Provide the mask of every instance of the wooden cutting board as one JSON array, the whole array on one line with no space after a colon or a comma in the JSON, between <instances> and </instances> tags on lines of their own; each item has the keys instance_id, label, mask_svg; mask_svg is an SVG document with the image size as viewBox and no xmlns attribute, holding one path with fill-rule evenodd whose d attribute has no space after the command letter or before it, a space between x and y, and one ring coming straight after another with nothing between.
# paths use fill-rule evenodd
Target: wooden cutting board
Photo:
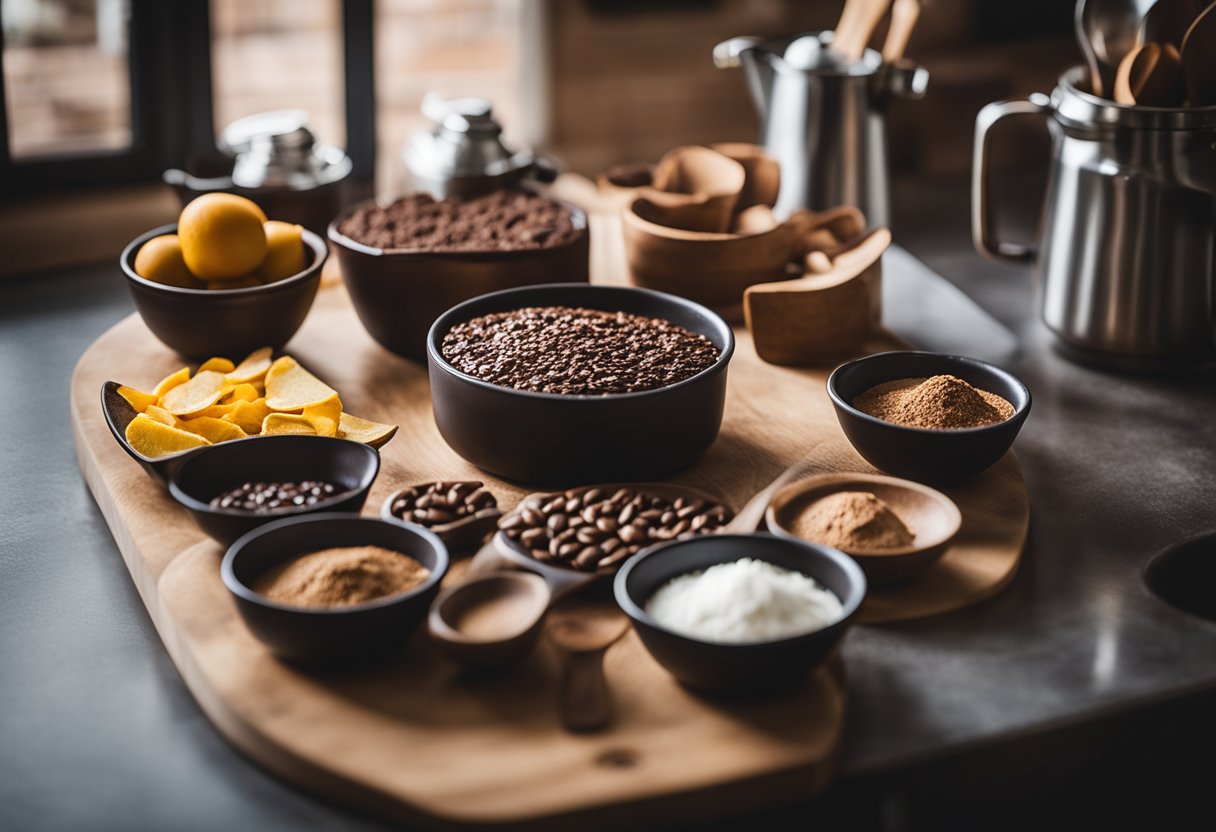
<instances>
[{"instance_id":1,"label":"wooden cutting board","mask_svg":"<svg viewBox=\"0 0 1216 832\"><path fill-rule=\"evenodd\" d=\"M222 549L195 529L188 515L118 447L105 426L98 401L102 383L109 378L145 388L181 364L133 315L104 334L80 359L72 381L71 406L79 463L167 649L199 704L225 736L259 763L313 793L390 818L416 823L612 826L633 819L692 822L814 795L830 782L843 729L844 689L826 669L813 673L797 691L752 702L721 702L691 694L672 681L631 634L609 652L605 669L617 704L617 723L602 735L574 736L561 731L556 712L556 662L547 647L504 677L464 678L417 637L388 665L356 673L306 673L278 663L246 632L218 577ZM383 467L364 511L373 515L389 493L405 484L440 479L483 479L509 508L526 490L487 477L456 456L442 441L432 420L425 368L382 351L362 330L342 288L326 280L308 321L286 350L338 389L351 413L401 425L400 433L382 451ZM745 331L740 331L721 437L700 462L673 480L716 494L737 508L790 464L809 454L830 470L871 470L844 442L824 389L825 372L782 368L760 362ZM948 581L919 601L921 610L988 597L1013 576L1026 532L1027 496L1013 455L954 495L975 520L974 533L946 559L984 564L966 580Z\"/></svg>"}]
</instances>

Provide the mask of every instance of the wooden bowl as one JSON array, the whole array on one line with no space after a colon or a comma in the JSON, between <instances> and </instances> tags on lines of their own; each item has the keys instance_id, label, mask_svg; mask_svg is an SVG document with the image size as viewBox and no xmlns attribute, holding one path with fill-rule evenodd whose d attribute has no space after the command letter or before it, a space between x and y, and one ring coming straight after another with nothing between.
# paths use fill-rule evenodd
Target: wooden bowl
<instances>
[{"instance_id":1,"label":"wooden bowl","mask_svg":"<svg viewBox=\"0 0 1216 832\"><path fill-rule=\"evenodd\" d=\"M755 205L772 206L776 204L780 188L780 163L762 146L749 143L736 142L712 144L709 148L741 164L745 172L745 184L739 195L735 208L737 212Z\"/></svg>"},{"instance_id":2,"label":"wooden bowl","mask_svg":"<svg viewBox=\"0 0 1216 832\"><path fill-rule=\"evenodd\" d=\"M706 147L692 145L673 149L660 159L652 174L652 186L646 194L662 217L659 222L666 226L690 231L725 232L729 230L732 216L746 183L746 171L741 163Z\"/></svg>"},{"instance_id":3,"label":"wooden bowl","mask_svg":"<svg viewBox=\"0 0 1216 832\"><path fill-rule=\"evenodd\" d=\"M870 493L884 501L915 535L911 546L891 549L841 549L857 561L873 585L886 585L912 580L939 559L961 527L961 514L956 504L945 494L921 484L887 476L856 473L818 475L794 483L777 492L767 510L766 519L769 529L777 535L819 542L796 534L796 518L816 502L833 494L845 491L861 491Z\"/></svg>"}]
</instances>

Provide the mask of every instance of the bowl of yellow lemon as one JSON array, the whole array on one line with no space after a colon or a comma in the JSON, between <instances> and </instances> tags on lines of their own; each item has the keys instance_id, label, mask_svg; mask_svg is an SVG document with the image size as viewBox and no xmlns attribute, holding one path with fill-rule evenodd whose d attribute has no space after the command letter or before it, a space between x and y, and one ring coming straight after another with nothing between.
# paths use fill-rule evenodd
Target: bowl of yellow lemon
<instances>
[{"instance_id":1,"label":"bowl of yellow lemon","mask_svg":"<svg viewBox=\"0 0 1216 832\"><path fill-rule=\"evenodd\" d=\"M324 240L301 226L269 220L254 202L233 194L217 193L202 195L185 206L177 223L156 228L131 241L119 259L138 311L153 334L171 349L188 358L219 354L244 354L264 345L280 348L295 334L311 308L329 250Z\"/></svg>"}]
</instances>

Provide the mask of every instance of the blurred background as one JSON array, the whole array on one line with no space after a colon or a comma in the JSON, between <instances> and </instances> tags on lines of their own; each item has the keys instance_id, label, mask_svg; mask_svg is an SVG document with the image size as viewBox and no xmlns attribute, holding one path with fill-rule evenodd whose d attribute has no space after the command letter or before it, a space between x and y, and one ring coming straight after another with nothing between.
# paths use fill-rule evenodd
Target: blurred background
<instances>
[{"instance_id":1,"label":"blurred background","mask_svg":"<svg viewBox=\"0 0 1216 832\"><path fill-rule=\"evenodd\" d=\"M245 115L284 108L304 108L320 141L344 147L355 162L354 186L361 194L398 192L403 184L402 146L412 132L428 126L418 107L427 91L488 97L514 146L535 146L558 158L566 169L592 176L613 163L655 158L676 144L757 139L757 118L740 73L715 70L710 58L713 44L739 34L769 35L832 28L842 0L312 0L2 0L3 128L0 132L0 245L8 255L0 273L18 273L113 256L122 242L148 226L171 219L178 206L160 176L213 142L224 126ZM1016 4L961 0L928 0L907 52L932 72L928 95L922 102L894 101L890 119L892 164L897 178L957 179L968 175L975 112L988 101L1051 89L1061 69L1079 60L1071 32L1071 2L1024 0ZM88 228L70 250L45 244L41 215L78 216ZM1014 130L998 149L1005 165L1040 156L1047 141L1039 124L1022 136Z\"/></svg>"}]
</instances>

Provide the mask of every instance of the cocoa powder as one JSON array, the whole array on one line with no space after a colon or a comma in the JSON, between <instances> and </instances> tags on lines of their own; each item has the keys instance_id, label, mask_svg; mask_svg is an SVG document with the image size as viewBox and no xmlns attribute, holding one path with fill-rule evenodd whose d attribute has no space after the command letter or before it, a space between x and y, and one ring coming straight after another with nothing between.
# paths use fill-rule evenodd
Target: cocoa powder
<instances>
[{"instance_id":1,"label":"cocoa powder","mask_svg":"<svg viewBox=\"0 0 1216 832\"><path fill-rule=\"evenodd\" d=\"M834 547L846 552L901 548L913 545L914 535L887 503L870 492L854 491L844 491L834 493L816 501L796 518L794 533L807 540Z\"/></svg>"},{"instance_id":2,"label":"cocoa powder","mask_svg":"<svg viewBox=\"0 0 1216 832\"><path fill-rule=\"evenodd\" d=\"M357 546L326 549L306 554L272 568L252 582L252 589L272 601L296 607L318 608L351 606L408 591L422 584L429 576L429 570L416 560L398 552L380 546Z\"/></svg>"},{"instance_id":3,"label":"cocoa powder","mask_svg":"<svg viewBox=\"0 0 1216 832\"><path fill-rule=\"evenodd\" d=\"M934 429L958 429L980 427L998 423L1012 417L1015 408L1005 399L993 393L976 388L963 380L951 375L938 375L928 378L906 378L883 383L869 389L853 399L852 406L866 414L892 423L910 427Z\"/></svg>"}]
</instances>

